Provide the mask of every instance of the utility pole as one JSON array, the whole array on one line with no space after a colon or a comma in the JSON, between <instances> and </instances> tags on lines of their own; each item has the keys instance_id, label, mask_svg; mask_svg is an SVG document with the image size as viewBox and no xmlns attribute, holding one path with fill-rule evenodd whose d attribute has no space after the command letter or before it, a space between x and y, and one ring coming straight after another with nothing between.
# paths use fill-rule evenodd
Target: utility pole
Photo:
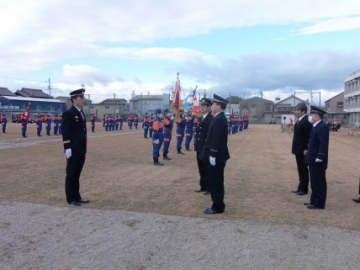
<instances>
[{"instance_id":1,"label":"utility pole","mask_svg":"<svg viewBox=\"0 0 360 270\"><path fill-rule=\"evenodd\" d=\"M116 93L114 93L114 115L116 115Z\"/></svg>"},{"instance_id":2,"label":"utility pole","mask_svg":"<svg viewBox=\"0 0 360 270\"><path fill-rule=\"evenodd\" d=\"M48 83L48 88L49 94L51 97L51 83L50 78L49 76Z\"/></svg>"}]
</instances>

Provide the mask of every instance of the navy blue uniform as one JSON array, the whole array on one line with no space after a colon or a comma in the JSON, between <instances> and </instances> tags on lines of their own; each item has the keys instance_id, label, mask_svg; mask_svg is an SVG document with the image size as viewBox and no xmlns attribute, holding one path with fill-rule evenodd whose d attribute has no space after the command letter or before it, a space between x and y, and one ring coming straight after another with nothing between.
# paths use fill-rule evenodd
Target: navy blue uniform
<instances>
[{"instance_id":1,"label":"navy blue uniform","mask_svg":"<svg viewBox=\"0 0 360 270\"><path fill-rule=\"evenodd\" d=\"M5 133L6 133L6 128L8 120L7 119L5 114L3 114L1 118L2 128L2 132Z\"/></svg>"},{"instance_id":2,"label":"navy blue uniform","mask_svg":"<svg viewBox=\"0 0 360 270\"><path fill-rule=\"evenodd\" d=\"M304 162L309 165L312 192L310 200L310 204L318 208L324 209L325 207L327 191L326 175L325 173L327 168L328 162L329 133L329 129L325 123L321 120L311 130L309 143L307 152L305 157ZM316 162L316 158L322 161L323 162Z\"/></svg>"},{"instance_id":3,"label":"navy blue uniform","mask_svg":"<svg viewBox=\"0 0 360 270\"><path fill-rule=\"evenodd\" d=\"M67 159L65 188L66 198L68 203L75 201L79 201L82 199L79 190L80 186L79 182L80 176L85 160L86 153L87 149L87 138L86 119L85 115L81 112L73 105L69 110L65 111L62 116L62 124L63 132L62 136L63 138L64 150L71 149L72 153L71 157Z\"/></svg>"},{"instance_id":4,"label":"navy blue uniform","mask_svg":"<svg viewBox=\"0 0 360 270\"><path fill-rule=\"evenodd\" d=\"M219 112L213 119L210 124L208 133L205 144L203 150L201 154L201 158L207 165L209 176L209 180L211 196L213 203L211 209L215 211L220 213L224 212L225 208L224 197L224 169L227 161L230 157L227 145L228 135L228 128L227 119L224 112ZM212 166L209 161L209 157L216 157L216 165Z\"/></svg>"}]
</instances>

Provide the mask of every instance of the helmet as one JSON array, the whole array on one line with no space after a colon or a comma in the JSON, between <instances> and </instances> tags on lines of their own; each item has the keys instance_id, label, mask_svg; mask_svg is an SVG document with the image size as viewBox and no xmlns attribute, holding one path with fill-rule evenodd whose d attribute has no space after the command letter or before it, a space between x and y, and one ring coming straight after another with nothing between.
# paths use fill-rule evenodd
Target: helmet
<instances>
[{"instance_id":1,"label":"helmet","mask_svg":"<svg viewBox=\"0 0 360 270\"><path fill-rule=\"evenodd\" d=\"M164 109L164 113L169 113L169 109Z\"/></svg>"},{"instance_id":2,"label":"helmet","mask_svg":"<svg viewBox=\"0 0 360 270\"><path fill-rule=\"evenodd\" d=\"M157 114L162 112L161 109L156 109L155 112Z\"/></svg>"}]
</instances>

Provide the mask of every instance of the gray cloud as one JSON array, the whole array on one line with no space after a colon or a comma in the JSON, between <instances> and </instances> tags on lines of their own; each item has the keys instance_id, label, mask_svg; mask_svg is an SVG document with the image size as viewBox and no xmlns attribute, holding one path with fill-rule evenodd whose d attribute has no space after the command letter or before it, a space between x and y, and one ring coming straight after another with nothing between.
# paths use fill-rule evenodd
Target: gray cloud
<instances>
[{"instance_id":1,"label":"gray cloud","mask_svg":"<svg viewBox=\"0 0 360 270\"><path fill-rule=\"evenodd\" d=\"M188 62L172 69L181 70L184 75L191 77L200 83L210 83L216 85L209 90L228 95L229 92L234 93L253 92L266 91L280 89L289 93L297 89L308 90L324 89L330 91L334 91L342 89L344 79L352 72L360 68L360 53L356 52L344 52L329 50L322 51L312 50L301 52L297 54L284 54L280 55L269 52L262 52L255 54L242 56L237 58L224 60L219 66L212 66L203 61L193 62Z\"/></svg>"}]
</instances>

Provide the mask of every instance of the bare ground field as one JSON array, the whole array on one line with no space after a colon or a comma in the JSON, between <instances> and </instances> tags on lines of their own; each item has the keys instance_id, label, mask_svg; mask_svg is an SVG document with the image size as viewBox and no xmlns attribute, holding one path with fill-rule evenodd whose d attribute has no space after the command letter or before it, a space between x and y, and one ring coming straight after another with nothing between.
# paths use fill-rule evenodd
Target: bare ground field
<instances>
[{"instance_id":1,"label":"bare ground field","mask_svg":"<svg viewBox=\"0 0 360 270\"><path fill-rule=\"evenodd\" d=\"M80 182L82 197L90 200L91 204L80 206L87 208L155 213L178 216L207 218L211 220L242 220L294 225L315 225L360 230L359 204L352 203L351 199L357 197L359 173L359 136L349 136L346 128L330 133L329 166L327 172L328 193L326 210L309 210L302 204L309 201L310 194L300 197L289 192L297 187L298 181L295 158L291 153L292 134L281 133L279 125L250 125L248 130L229 136L228 145L231 157L225 168L225 197L226 209L223 215L206 216L201 212L211 205L211 198L194 192L199 186L199 180L194 152L188 152L184 155L176 155L175 140L171 142L169 155L173 161L162 161L165 165L161 167L153 166L151 140L143 138L142 129L129 131L126 125L123 131L104 132L98 123L96 133L89 133L87 157ZM63 207L71 207L66 204L64 190L66 161L60 136L36 137L35 124L29 124L27 134L30 138L21 138L20 124L8 124L7 134L0 133L0 201L28 202Z\"/></svg>"}]
</instances>

